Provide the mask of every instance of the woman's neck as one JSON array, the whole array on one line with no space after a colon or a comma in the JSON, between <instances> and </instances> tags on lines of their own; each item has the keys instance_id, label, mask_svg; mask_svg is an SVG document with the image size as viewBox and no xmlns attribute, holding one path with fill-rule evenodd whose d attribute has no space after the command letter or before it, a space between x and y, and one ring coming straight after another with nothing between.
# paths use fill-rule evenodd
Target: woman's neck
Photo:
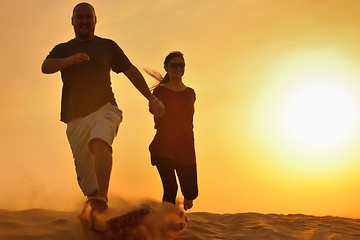
<instances>
[{"instance_id":1,"label":"woman's neck","mask_svg":"<svg viewBox=\"0 0 360 240\"><path fill-rule=\"evenodd\" d=\"M165 87L175 91L182 91L188 87L183 83L181 79L179 79L173 80L175 79L170 79L170 81L163 85L165 86Z\"/></svg>"}]
</instances>

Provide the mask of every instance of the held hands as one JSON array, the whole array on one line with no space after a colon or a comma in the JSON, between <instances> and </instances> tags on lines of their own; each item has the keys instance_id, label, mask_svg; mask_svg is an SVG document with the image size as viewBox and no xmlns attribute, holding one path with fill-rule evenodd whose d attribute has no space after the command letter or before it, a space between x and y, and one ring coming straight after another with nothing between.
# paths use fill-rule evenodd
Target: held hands
<instances>
[{"instance_id":1,"label":"held hands","mask_svg":"<svg viewBox=\"0 0 360 240\"><path fill-rule=\"evenodd\" d=\"M152 100L149 101L149 105L153 114L154 114L155 118L163 117L165 114L165 107L163 103L154 96Z\"/></svg>"}]
</instances>

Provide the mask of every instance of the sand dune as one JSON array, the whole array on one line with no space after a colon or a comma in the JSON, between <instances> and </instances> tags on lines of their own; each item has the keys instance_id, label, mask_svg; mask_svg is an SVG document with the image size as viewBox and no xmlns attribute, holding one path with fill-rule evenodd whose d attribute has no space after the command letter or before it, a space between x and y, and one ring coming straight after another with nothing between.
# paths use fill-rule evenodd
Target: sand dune
<instances>
[{"instance_id":1,"label":"sand dune","mask_svg":"<svg viewBox=\"0 0 360 240\"><path fill-rule=\"evenodd\" d=\"M360 219L355 219L326 216L313 216L297 214L293 215L264 214L254 213L224 214L215 214L204 212L194 212L188 214L189 225L180 233L176 237L176 239L188 240L203 239L220 239L267 240L271 239L282 240L290 240L294 239L309 240L360 240ZM77 218L78 212L66 212L52 211L40 209L28 209L30 210L17 211L0 210L0 240L79 240L80 225Z\"/></svg>"},{"instance_id":2,"label":"sand dune","mask_svg":"<svg viewBox=\"0 0 360 240\"><path fill-rule=\"evenodd\" d=\"M222 239L267 240L271 239L278 240L330 240L351 240L360 239L360 220L330 216L320 217L297 214L293 215L262 214L256 213L224 214L198 213L189 214L190 223L182 234L178 236L178 239Z\"/></svg>"}]
</instances>

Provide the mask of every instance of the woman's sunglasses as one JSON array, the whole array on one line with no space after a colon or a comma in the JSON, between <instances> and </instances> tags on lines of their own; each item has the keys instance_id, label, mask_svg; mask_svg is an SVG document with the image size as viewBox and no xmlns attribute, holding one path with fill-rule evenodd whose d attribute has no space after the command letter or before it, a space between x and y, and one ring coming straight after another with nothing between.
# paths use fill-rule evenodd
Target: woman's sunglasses
<instances>
[{"instance_id":1,"label":"woman's sunglasses","mask_svg":"<svg viewBox=\"0 0 360 240\"><path fill-rule=\"evenodd\" d=\"M178 67L183 68L185 67L185 63L181 62L179 63L170 63L169 66L170 68L175 69Z\"/></svg>"}]
</instances>

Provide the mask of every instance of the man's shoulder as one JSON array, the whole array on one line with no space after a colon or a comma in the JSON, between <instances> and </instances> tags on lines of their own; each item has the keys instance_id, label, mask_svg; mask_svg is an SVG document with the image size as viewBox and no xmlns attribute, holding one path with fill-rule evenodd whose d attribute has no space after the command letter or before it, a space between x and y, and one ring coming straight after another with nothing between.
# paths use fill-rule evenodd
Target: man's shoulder
<instances>
[{"instance_id":1,"label":"man's shoulder","mask_svg":"<svg viewBox=\"0 0 360 240\"><path fill-rule=\"evenodd\" d=\"M95 39L100 42L108 43L112 44L116 44L116 42L114 40L107 38L96 36L95 35Z\"/></svg>"},{"instance_id":2,"label":"man's shoulder","mask_svg":"<svg viewBox=\"0 0 360 240\"><path fill-rule=\"evenodd\" d=\"M58 43L58 44L54 46L57 48L61 48L66 47L73 44L75 40L74 39L70 39L72 40L69 40L65 42Z\"/></svg>"},{"instance_id":3,"label":"man's shoulder","mask_svg":"<svg viewBox=\"0 0 360 240\"><path fill-rule=\"evenodd\" d=\"M95 36L92 40L86 41L89 42L94 41L99 42L112 44L116 44L117 43L113 40L108 38L98 37L100 36ZM70 46L76 44L78 41L74 38L72 39L71 39L65 42L62 42L56 45L57 46Z\"/></svg>"}]
</instances>

